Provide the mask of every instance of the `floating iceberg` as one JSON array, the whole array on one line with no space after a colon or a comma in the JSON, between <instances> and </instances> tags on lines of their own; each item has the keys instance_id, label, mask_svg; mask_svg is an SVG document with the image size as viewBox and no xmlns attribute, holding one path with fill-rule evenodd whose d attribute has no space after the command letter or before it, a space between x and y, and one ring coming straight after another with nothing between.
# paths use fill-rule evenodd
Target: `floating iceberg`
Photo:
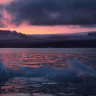
<instances>
[{"instance_id":1,"label":"floating iceberg","mask_svg":"<svg viewBox=\"0 0 96 96\"><path fill-rule=\"evenodd\" d=\"M86 65L85 65L79 61L77 60L68 60L68 67L66 68L56 68L49 66L41 66L37 68L30 68L26 67L15 70L12 70L7 68L3 65L1 59L0 61L0 79L12 78L17 77L24 77L28 78L33 77L33 78L38 77L43 77L50 80L59 81L69 81L80 80L82 77L82 75L89 75L89 77L96 76L96 71L95 71L90 67Z\"/></svg>"},{"instance_id":2,"label":"floating iceberg","mask_svg":"<svg viewBox=\"0 0 96 96\"><path fill-rule=\"evenodd\" d=\"M10 69L6 68L3 64L1 58L0 59L0 80L6 79L10 77Z\"/></svg>"},{"instance_id":3,"label":"floating iceberg","mask_svg":"<svg viewBox=\"0 0 96 96\"><path fill-rule=\"evenodd\" d=\"M77 76L87 75L92 76L96 76L96 71L92 69L92 67L85 65L79 61L77 60L68 60L68 70L73 73L79 75Z\"/></svg>"}]
</instances>

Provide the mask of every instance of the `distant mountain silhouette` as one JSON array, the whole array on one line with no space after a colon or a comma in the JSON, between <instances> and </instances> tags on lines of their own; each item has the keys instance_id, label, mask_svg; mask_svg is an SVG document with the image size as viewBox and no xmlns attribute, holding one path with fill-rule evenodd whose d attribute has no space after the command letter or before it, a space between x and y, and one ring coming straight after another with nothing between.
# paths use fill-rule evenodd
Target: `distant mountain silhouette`
<instances>
[{"instance_id":1,"label":"distant mountain silhouette","mask_svg":"<svg viewBox=\"0 0 96 96\"><path fill-rule=\"evenodd\" d=\"M96 32L91 32L90 34L89 32L87 36L96 36Z\"/></svg>"},{"instance_id":2,"label":"distant mountain silhouette","mask_svg":"<svg viewBox=\"0 0 96 96\"><path fill-rule=\"evenodd\" d=\"M23 34L19 32L7 30L0 30L0 39L9 39L7 38L12 39L27 39L33 36L30 36Z\"/></svg>"},{"instance_id":3,"label":"distant mountain silhouette","mask_svg":"<svg viewBox=\"0 0 96 96\"><path fill-rule=\"evenodd\" d=\"M49 35L51 36L47 35L46 36L44 35L45 36L41 35L40 36L38 35L29 35L23 34L19 32L7 30L0 30L0 48L7 48L5 47L10 48L10 47L13 48L73 48L73 47L78 48L91 47L95 47L96 49L96 35L95 31L94 33L91 32L86 35L59 35L61 34L55 35L57 34L53 35Z\"/></svg>"}]
</instances>

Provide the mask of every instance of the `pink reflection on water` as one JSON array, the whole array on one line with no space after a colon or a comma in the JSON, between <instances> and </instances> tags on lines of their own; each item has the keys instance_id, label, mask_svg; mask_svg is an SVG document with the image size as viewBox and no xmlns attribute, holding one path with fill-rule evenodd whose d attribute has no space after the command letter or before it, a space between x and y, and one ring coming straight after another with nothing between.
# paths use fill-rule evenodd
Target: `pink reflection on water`
<instances>
[{"instance_id":1,"label":"pink reflection on water","mask_svg":"<svg viewBox=\"0 0 96 96\"><path fill-rule=\"evenodd\" d=\"M49 65L55 67L59 67L59 68L63 67L67 67L67 59L75 59L79 60L84 63L92 66L95 66L95 60L96 62L95 55L93 54L66 54L52 53L53 54L49 53L41 53L43 54L39 53L32 53L26 52L28 53L18 53L20 54L16 53L5 53L1 54L3 63L4 64L9 68L15 69L23 67L32 67L36 68L43 65Z\"/></svg>"},{"instance_id":2,"label":"pink reflection on water","mask_svg":"<svg viewBox=\"0 0 96 96\"><path fill-rule=\"evenodd\" d=\"M7 54L2 54L2 60L5 65L9 68L16 69L22 67L36 67L34 68L44 65L48 65L56 67L66 67L67 63L66 62L66 57L65 59L66 55L60 54L56 54L46 53L48 54L44 53L43 54L35 53L20 53L22 54L10 53L11 54L7 53L9 54L5 53Z\"/></svg>"},{"instance_id":3,"label":"pink reflection on water","mask_svg":"<svg viewBox=\"0 0 96 96\"><path fill-rule=\"evenodd\" d=\"M78 50L80 51L72 50L74 51L70 50L67 50L70 52L66 52L64 53L63 51L59 52L55 51L57 52L47 51L49 52L41 52L37 51L39 52L34 51L36 52L31 52L30 49L27 53L26 51L22 52L21 53L21 49L18 53L18 51L14 52L6 50L4 52L3 50L1 54L0 54L2 57L3 64L4 64L9 68L15 69L23 67L34 67L34 68L44 65L49 65L55 67L61 68L62 67L67 67L67 59L74 59L79 60L84 63L91 66L96 67L96 53L95 53L96 51L93 51L92 53L88 51L89 52L83 53L86 51ZM8 81L3 87L2 85L3 92L7 92L4 94L12 93L24 92L28 93L26 88L29 86L27 81L30 79L26 80L26 78L22 79L20 78L16 78L12 81ZM11 90L10 92L10 88L12 90L13 88L13 92ZM0 95L0 96L4 96L5 95ZM39 90L34 90L37 91ZM80 54L77 54L78 53Z\"/></svg>"}]
</instances>

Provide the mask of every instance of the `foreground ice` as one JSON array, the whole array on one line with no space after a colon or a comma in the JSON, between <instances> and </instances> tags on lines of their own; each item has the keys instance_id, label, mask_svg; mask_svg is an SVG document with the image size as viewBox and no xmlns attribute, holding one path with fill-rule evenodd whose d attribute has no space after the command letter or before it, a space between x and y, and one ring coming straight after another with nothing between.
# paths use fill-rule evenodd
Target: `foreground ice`
<instances>
[{"instance_id":1,"label":"foreground ice","mask_svg":"<svg viewBox=\"0 0 96 96\"><path fill-rule=\"evenodd\" d=\"M0 59L0 81L2 78L2 80L7 78L10 77L10 71L9 70L11 69L6 68L3 64L1 58Z\"/></svg>"},{"instance_id":2,"label":"foreground ice","mask_svg":"<svg viewBox=\"0 0 96 96\"><path fill-rule=\"evenodd\" d=\"M95 69L94 71L92 67L85 65L79 61L77 60L68 60L68 66L69 64L68 69L69 71L78 75L78 76L87 75L92 76L96 76L96 72Z\"/></svg>"},{"instance_id":3,"label":"foreground ice","mask_svg":"<svg viewBox=\"0 0 96 96\"><path fill-rule=\"evenodd\" d=\"M1 96L32 96L29 94L20 93L16 93L14 94L4 94L0 95Z\"/></svg>"},{"instance_id":4,"label":"foreground ice","mask_svg":"<svg viewBox=\"0 0 96 96\"><path fill-rule=\"evenodd\" d=\"M90 77L96 76L96 71L95 71L90 67L86 65L85 65L79 61L77 60L68 60L68 67L66 68L56 68L49 66L41 66L37 68L31 68L25 67L15 70L9 69L4 66L2 62L2 60L0 60L0 80L13 78L16 77L24 77L28 78L32 77L34 78L39 77L43 77L50 80L59 81L65 81L63 80L68 81L80 80L84 74L85 77L86 75Z\"/></svg>"},{"instance_id":5,"label":"foreground ice","mask_svg":"<svg viewBox=\"0 0 96 96\"><path fill-rule=\"evenodd\" d=\"M28 94L20 93L17 93L13 94L4 94L0 95L1 96L56 96L54 95L48 94L44 95L46 94L35 93L31 94L27 93Z\"/></svg>"}]
</instances>

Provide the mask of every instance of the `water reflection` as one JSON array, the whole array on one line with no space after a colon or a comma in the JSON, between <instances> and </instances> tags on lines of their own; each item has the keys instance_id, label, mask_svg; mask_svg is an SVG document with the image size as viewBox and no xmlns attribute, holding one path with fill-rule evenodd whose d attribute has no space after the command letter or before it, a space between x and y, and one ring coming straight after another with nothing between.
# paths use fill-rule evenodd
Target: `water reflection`
<instances>
[{"instance_id":1,"label":"water reflection","mask_svg":"<svg viewBox=\"0 0 96 96\"><path fill-rule=\"evenodd\" d=\"M66 60L66 54L62 55L64 54L54 54L46 53L48 54L44 53L46 54L42 53L44 54L37 53L39 54L35 53L37 54L33 53L24 53L18 54L14 53L16 54L12 53L14 54L1 54L2 56L3 63L8 67L14 69L26 66L27 67L38 67L42 65L48 65L58 67L65 67L67 65Z\"/></svg>"},{"instance_id":2,"label":"water reflection","mask_svg":"<svg viewBox=\"0 0 96 96\"><path fill-rule=\"evenodd\" d=\"M79 49L73 50L75 49L66 49L68 50L62 49L63 50L55 49L56 50L50 49L37 49L39 50L33 49L9 49L11 50L7 49L6 50L2 51L1 49L0 52L0 56L2 56L2 58L3 64L4 64L9 68L13 69L17 69L23 67L27 67L36 68L42 65L49 65L54 67L63 68L67 67L68 64L67 64L66 60L71 58L72 59L80 60L82 62L93 67L95 70L96 64L96 50L91 49L89 50ZM65 87L67 91L68 89L68 88L72 91L70 88L71 84L62 84L61 83L61 82L57 84L56 82L52 82L44 79L45 78L34 78L36 79L30 78L13 78L15 79L4 80L6 81L2 83L0 91L2 93L8 94L9 93L41 93L39 92L44 93L49 94L47 93L52 93L52 89L54 94L57 92L65 92L65 88L64 90ZM92 88L94 87L95 89L96 85L95 87L94 83L95 82L96 84L96 80L93 82L93 80L92 79L93 84ZM84 84L88 87L85 83L80 85L84 86ZM40 83L40 80L44 82L42 83ZM62 86L62 88L61 89L61 84ZM81 89L83 90L82 87ZM72 85L74 86L76 85ZM76 87L72 87L74 88Z\"/></svg>"},{"instance_id":3,"label":"water reflection","mask_svg":"<svg viewBox=\"0 0 96 96\"><path fill-rule=\"evenodd\" d=\"M42 53L44 54L38 53L33 53L29 52L31 53L19 53L21 54L15 53L7 53L1 54L3 63L4 64L8 67L14 69L20 68L25 66L26 67L35 67L35 68L40 66L43 65L48 65L56 67L66 67L67 65L67 64L66 60L70 58L73 59L79 60L85 63L86 64L91 65L89 66L94 66L95 68L96 64L95 66L96 59L96 55L94 54L75 54L77 53L73 54L74 53L70 54L65 53L67 54L64 53L62 54L55 53L57 54L53 53L52 54L50 53Z\"/></svg>"}]
</instances>

